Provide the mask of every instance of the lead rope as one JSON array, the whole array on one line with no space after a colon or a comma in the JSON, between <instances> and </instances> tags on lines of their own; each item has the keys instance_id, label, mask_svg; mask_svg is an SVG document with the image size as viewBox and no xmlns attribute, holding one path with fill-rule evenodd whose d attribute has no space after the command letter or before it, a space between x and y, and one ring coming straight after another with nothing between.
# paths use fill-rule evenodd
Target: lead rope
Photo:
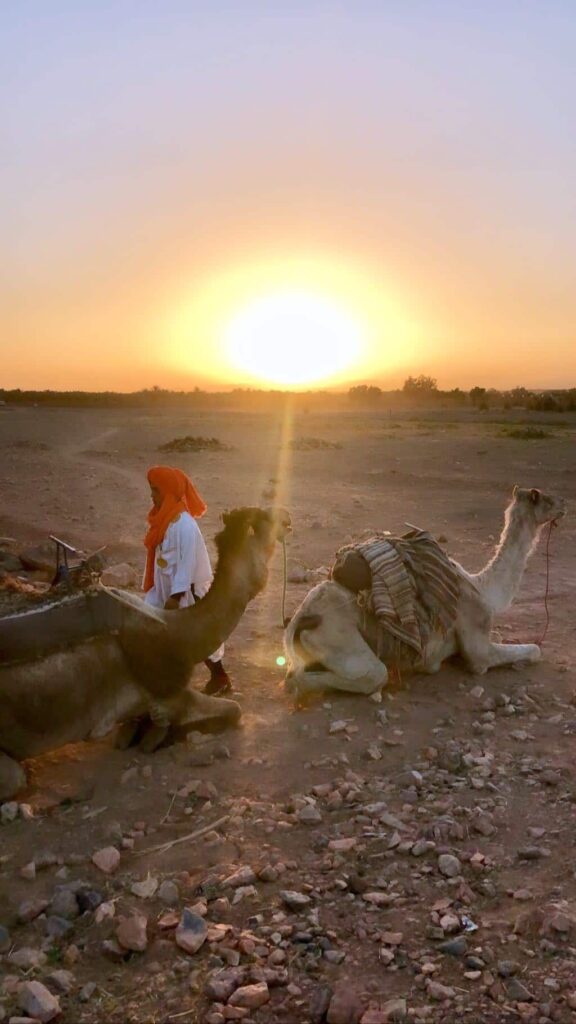
<instances>
[{"instance_id":1,"label":"lead rope","mask_svg":"<svg viewBox=\"0 0 576 1024\"><path fill-rule=\"evenodd\" d=\"M285 538L282 538L283 566L283 584L282 589L281 612L281 626L284 630L290 620L286 618L285 608L287 585L287 555Z\"/></svg>"},{"instance_id":2,"label":"lead rope","mask_svg":"<svg viewBox=\"0 0 576 1024\"><path fill-rule=\"evenodd\" d=\"M550 557L549 550L552 531L556 524L556 520L550 520L546 546L546 582L544 598L544 604L546 616L545 625L541 638L537 642L538 646L542 646L543 643L547 634L550 621L550 616L548 602L549 589L550 571Z\"/></svg>"}]
</instances>

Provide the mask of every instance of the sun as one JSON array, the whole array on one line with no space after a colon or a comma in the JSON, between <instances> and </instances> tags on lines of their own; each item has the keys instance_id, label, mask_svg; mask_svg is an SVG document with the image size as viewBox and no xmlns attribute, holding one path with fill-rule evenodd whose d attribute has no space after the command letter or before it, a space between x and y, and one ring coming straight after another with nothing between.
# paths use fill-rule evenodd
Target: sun
<instances>
[{"instance_id":1,"label":"sun","mask_svg":"<svg viewBox=\"0 0 576 1024\"><path fill-rule=\"evenodd\" d=\"M358 362L365 343L363 328L350 312L328 297L300 291L285 290L272 293L250 301L230 319L224 329L224 344L228 361L235 369L269 384L288 386L298 386L331 380Z\"/></svg>"}]
</instances>

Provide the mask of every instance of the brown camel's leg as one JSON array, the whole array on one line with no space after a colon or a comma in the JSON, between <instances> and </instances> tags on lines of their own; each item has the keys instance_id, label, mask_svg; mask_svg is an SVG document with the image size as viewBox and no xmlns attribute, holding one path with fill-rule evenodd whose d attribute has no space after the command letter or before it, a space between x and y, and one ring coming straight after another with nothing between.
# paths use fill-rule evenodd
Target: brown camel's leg
<instances>
[{"instance_id":1,"label":"brown camel's leg","mask_svg":"<svg viewBox=\"0 0 576 1024\"><path fill-rule=\"evenodd\" d=\"M26 775L24 770L18 762L4 753L0 752L0 801L8 800L26 786Z\"/></svg>"},{"instance_id":2,"label":"brown camel's leg","mask_svg":"<svg viewBox=\"0 0 576 1024\"><path fill-rule=\"evenodd\" d=\"M122 723L116 733L115 744L116 749L125 750L137 744L142 736L147 723L149 719L136 719Z\"/></svg>"},{"instance_id":3,"label":"brown camel's leg","mask_svg":"<svg viewBox=\"0 0 576 1024\"><path fill-rule=\"evenodd\" d=\"M145 730L143 735L139 742L138 747L141 752L146 753L153 753L163 744L167 737L170 729L170 725L160 725L150 724Z\"/></svg>"}]
</instances>

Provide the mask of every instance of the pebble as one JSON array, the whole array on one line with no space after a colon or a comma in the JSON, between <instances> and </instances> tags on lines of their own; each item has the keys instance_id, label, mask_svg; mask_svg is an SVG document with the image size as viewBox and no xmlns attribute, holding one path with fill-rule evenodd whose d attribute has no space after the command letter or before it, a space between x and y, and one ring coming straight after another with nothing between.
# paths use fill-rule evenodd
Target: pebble
<instances>
[{"instance_id":1,"label":"pebble","mask_svg":"<svg viewBox=\"0 0 576 1024\"><path fill-rule=\"evenodd\" d=\"M0 925L0 954L7 952L11 946L12 940L9 932L4 926Z\"/></svg>"},{"instance_id":2,"label":"pebble","mask_svg":"<svg viewBox=\"0 0 576 1024\"><path fill-rule=\"evenodd\" d=\"M309 906L311 902L311 898L307 895L300 892L289 890L282 890L279 894L280 898L284 904L293 910L298 910L303 909Z\"/></svg>"},{"instance_id":3,"label":"pebble","mask_svg":"<svg viewBox=\"0 0 576 1024\"><path fill-rule=\"evenodd\" d=\"M520 982L515 978L513 978L506 983L506 992L509 999L516 1002L531 1002L534 998L533 994Z\"/></svg>"},{"instance_id":4,"label":"pebble","mask_svg":"<svg viewBox=\"0 0 576 1024\"><path fill-rule=\"evenodd\" d=\"M38 981L33 980L24 982L18 991L18 1005L33 1018L45 1024L61 1014L61 1009L58 997L54 996L43 984Z\"/></svg>"},{"instance_id":5,"label":"pebble","mask_svg":"<svg viewBox=\"0 0 576 1024\"><path fill-rule=\"evenodd\" d=\"M79 1000L83 1003L89 1002L96 990L97 986L95 982L87 982L81 989L79 993Z\"/></svg>"},{"instance_id":6,"label":"pebble","mask_svg":"<svg viewBox=\"0 0 576 1024\"><path fill-rule=\"evenodd\" d=\"M253 868L247 864L239 868L234 872L223 880L222 886L226 888L235 888L252 885L256 880L256 874Z\"/></svg>"},{"instance_id":7,"label":"pebble","mask_svg":"<svg viewBox=\"0 0 576 1024\"><path fill-rule=\"evenodd\" d=\"M92 857L92 861L97 868L107 875L112 874L119 868L121 856L117 848L113 846L109 846L96 851Z\"/></svg>"},{"instance_id":8,"label":"pebble","mask_svg":"<svg viewBox=\"0 0 576 1024\"><path fill-rule=\"evenodd\" d=\"M155 877L148 874L145 879L134 883L131 887L131 893L141 899L148 899L153 898L157 891L159 884L159 880Z\"/></svg>"},{"instance_id":9,"label":"pebble","mask_svg":"<svg viewBox=\"0 0 576 1024\"><path fill-rule=\"evenodd\" d=\"M456 856L449 854L441 854L438 859L438 867L441 874L448 878L454 878L461 874L462 867L460 861Z\"/></svg>"},{"instance_id":10,"label":"pebble","mask_svg":"<svg viewBox=\"0 0 576 1024\"><path fill-rule=\"evenodd\" d=\"M358 1024L361 1018L363 1011L363 1007L358 995L348 984L345 988L343 985L336 988L330 1000L326 1016L327 1024Z\"/></svg>"},{"instance_id":11,"label":"pebble","mask_svg":"<svg viewBox=\"0 0 576 1024\"><path fill-rule=\"evenodd\" d=\"M73 973L66 970L60 969L52 972L47 976L47 982L60 993L65 994L69 993L73 988L75 984L75 978Z\"/></svg>"},{"instance_id":12,"label":"pebble","mask_svg":"<svg viewBox=\"0 0 576 1024\"><path fill-rule=\"evenodd\" d=\"M443 954L457 957L462 956L467 952L468 946L467 940L464 936L460 936L453 939L448 940L439 944L438 949Z\"/></svg>"},{"instance_id":13,"label":"pebble","mask_svg":"<svg viewBox=\"0 0 576 1024\"><path fill-rule=\"evenodd\" d=\"M550 851L544 847L532 846L528 846L517 850L517 855L520 860L532 861L544 858L550 856Z\"/></svg>"},{"instance_id":14,"label":"pebble","mask_svg":"<svg viewBox=\"0 0 576 1024\"><path fill-rule=\"evenodd\" d=\"M73 920L80 915L80 910L77 899L76 894L67 888L62 888L57 890L49 906L50 913L62 918Z\"/></svg>"},{"instance_id":15,"label":"pebble","mask_svg":"<svg viewBox=\"0 0 576 1024\"><path fill-rule=\"evenodd\" d=\"M426 987L429 997L436 1001L442 1001L452 999L456 993L452 987L446 986L438 982L428 979L426 983Z\"/></svg>"},{"instance_id":16,"label":"pebble","mask_svg":"<svg viewBox=\"0 0 576 1024\"><path fill-rule=\"evenodd\" d=\"M25 901L19 905L17 913L18 919L21 923L28 923L34 920L44 912L49 905L49 901L44 899L36 899Z\"/></svg>"},{"instance_id":17,"label":"pebble","mask_svg":"<svg viewBox=\"0 0 576 1024\"><path fill-rule=\"evenodd\" d=\"M9 962L23 970L28 970L37 968L46 962L46 956L42 951L29 947L24 947L19 950L11 953L8 958Z\"/></svg>"},{"instance_id":18,"label":"pebble","mask_svg":"<svg viewBox=\"0 0 576 1024\"><path fill-rule=\"evenodd\" d=\"M119 943L122 948L130 951L139 952L144 952L148 946L147 933L147 916L138 913L134 913L129 917L120 918L119 923L116 929L116 936Z\"/></svg>"},{"instance_id":19,"label":"pebble","mask_svg":"<svg viewBox=\"0 0 576 1024\"><path fill-rule=\"evenodd\" d=\"M188 954L193 955L200 949L206 940L208 932L208 927L203 917L195 913L188 908L184 908L179 924L176 930L175 936L176 944Z\"/></svg>"},{"instance_id":20,"label":"pebble","mask_svg":"<svg viewBox=\"0 0 576 1024\"><path fill-rule=\"evenodd\" d=\"M309 825L314 825L322 822L323 817L320 811L315 805L308 804L298 812L297 817L301 823Z\"/></svg>"},{"instance_id":21,"label":"pebble","mask_svg":"<svg viewBox=\"0 0 576 1024\"><path fill-rule=\"evenodd\" d=\"M178 904L180 897L179 889L175 882L169 880L165 880L161 884L158 890L158 899L167 906L174 906Z\"/></svg>"},{"instance_id":22,"label":"pebble","mask_svg":"<svg viewBox=\"0 0 576 1024\"><path fill-rule=\"evenodd\" d=\"M227 1002L231 995L241 984L244 979L244 970L241 968L230 968L216 971L207 981L205 987L205 993L208 999L214 1001L223 1003Z\"/></svg>"},{"instance_id":23,"label":"pebble","mask_svg":"<svg viewBox=\"0 0 576 1024\"><path fill-rule=\"evenodd\" d=\"M25 865L20 869L19 873L22 878L26 880L34 880L36 877L36 865L33 860Z\"/></svg>"},{"instance_id":24,"label":"pebble","mask_svg":"<svg viewBox=\"0 0 576 1024\"><path fill-rule=\"evenodd\" d=\"M265 982L258 982L258 983L237 988L228 1001L228 1005L251 1010L259 1008L269 1001L270 997L268 986Z\"/></svg>"},{"instance_id":25,"label":"pebble","mask_svg":"<svg viewBox=\"0 0 576 1024\"><path fill-rule=\"evenodd\" d=\"M18 803L13 801L4 803L0 807L0 822L3 824L8 824L14 822L18 815Z\"/></svg>"}]
</instances>

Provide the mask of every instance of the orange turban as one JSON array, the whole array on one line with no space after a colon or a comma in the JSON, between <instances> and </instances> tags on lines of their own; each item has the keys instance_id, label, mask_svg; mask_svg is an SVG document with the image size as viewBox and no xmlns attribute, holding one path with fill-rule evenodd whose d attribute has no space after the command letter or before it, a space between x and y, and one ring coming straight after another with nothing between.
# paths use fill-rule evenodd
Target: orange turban
<instances>
[{"instance_id":1,"label":"orange turban","mask_svg":"<svg viewBox=\"0 0 576 1024\"><path fill-rule=\"evenodd\" d=\"M154 583L154 556L156 547L161 543L170 524L181 512L186 511L195 518L201 517L205 512L207 507L187 475L180 469L170 467L160 466L149 469L147 476L149 483L160 491L162 502L160 508L153 506L148 515L149 528L144 540L147 551L147 559L144 583L145 592L151 589Z\"/></svg>"}]
</instances>

